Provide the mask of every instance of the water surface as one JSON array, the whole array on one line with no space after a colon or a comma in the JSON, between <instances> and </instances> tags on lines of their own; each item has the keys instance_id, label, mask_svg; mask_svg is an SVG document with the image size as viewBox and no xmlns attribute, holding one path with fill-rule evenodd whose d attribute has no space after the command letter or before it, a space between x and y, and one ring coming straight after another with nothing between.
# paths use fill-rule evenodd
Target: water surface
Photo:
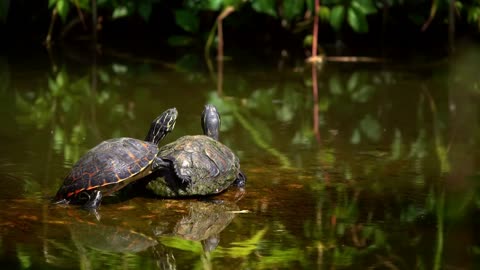
<instances>
[{"instance_id":1,"label":"water surface","mask_svg":"<svg viewBox=\"0 0 480 270\"><path fill-rule=\"evenodd\" d=\"M480 98L480 53L475 49L437 62L341 63L326 63L313 69L308 65L258 66L248 68L235 66L235 59L226 62L220 75L202 68L203 57L188 56L181 58L175 65L153 62L146 64L120 58L91 58L85 63L67 54L64 61L50 62L47 57L27 61L4 57L0 59L0 146L0 260L6 269L103 269L108 268L175 269L300 269L475 269L480 248L477 233L480 196L478 192L480 127L478 106ZM238 154L248 181L245 195L233 188L208 200L188 199L177 200L135 196L105 200L97 217L76 207L51 205L49 200L56 192L71 167L86 151L105 139L123 136L144 138L151 121L166 108L177 107L179 115L175 129L162 143L168 143L183 135L201 133L200 114L205 103L216 104L222 116L221 140Z\"/></svg>"}]
</instances>

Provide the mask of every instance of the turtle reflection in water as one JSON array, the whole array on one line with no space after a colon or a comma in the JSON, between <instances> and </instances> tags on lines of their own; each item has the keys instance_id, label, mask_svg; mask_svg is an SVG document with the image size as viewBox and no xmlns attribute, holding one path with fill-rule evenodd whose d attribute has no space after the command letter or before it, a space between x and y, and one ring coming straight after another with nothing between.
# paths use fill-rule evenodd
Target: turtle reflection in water
<instances>
[{"instance_id":1,"label":"turtle reflection in water","mask_svg":"<svg viewBox=\"0 0 480 270\"><path fill-rule=\"evenodd\" d=\"M56 203L82 203L86 209L96 209L100 204L101 200L104 195L110 195L114 192L124 187L129 183L145 176L156 170L163 162L157 157L158 149L158 144L167 134L173 130L177 116L177 111L174 107L167 110L153 121L145 141L131 138L118 138L105 141L101 143L86 153L74 166L55 196Z\"/></svg>"},{"instance_id":2,"label":"turtle reflection in water","mask_svg":"<svg viewBox=\"0 0 480 270\"><path fill-rule=\"evenodd\" d=\"M171 250L159 243L155 238L139 232L126 228L118 226L113 226L96 223L84 222L77 222L70 225L72 239L80 254L88 255L87 248L97 251L91 254L99 252L107 253L103 255L126 254L145 252L149 252L156 265L162 269L175 269L175 259ZM93 260L97 262L94 255Z\"/></svg>"},{"instance_id":3,"label":"turtle reflection in water","mask_svg":"<svg viewBox=\"0 0 480 270\"><path fill-rule=\"evenodd\" d=\"M125 228L92 223L84 223L78 222L70 225L72 237L73 241L84 246L97 250L102 251L118 253L135 253L143 251L158 244L157 240L139 232Z\"/></svg>"},{"instance_id":4,"label":"turtle reflection in water","mask_svg":"<svg viewBox=\"0 0 480 270\"><path fill-rule=\"evenodd\" d=\"M238 207L235 203L227 201L178 201L182 209L187 208L188 210L188 214L184 216L175 224L171 233L168 233L168 229L160 225L154 228L154 232L159 236L173 236L180 237L187 240L194 241L200 241L206 253L215 249L219 243L219 235L232 221L236 215L235 211L238 211Z\"/></svg>"},{"instance_id":5,"label":"turtle reflection in water","mask_svg":"<svg viewBox=\"0 0 480 270\"><path fill-rule=\"evenodd\" d=\"M157 195L164 197L171 197L205 195L219 194L230 186L244 187L246 182L246 177L240 169L239 158L226 146L219 141L220 116L216 108L212 105L206 105L201 118L201 122L204 135L186 136L182 137L175 141L160 148L158 155L165 163L163 169L159 169L157 174L152 175L152 177L158 177L148 183L147 188Z\"/></svg>"}]
</instances>

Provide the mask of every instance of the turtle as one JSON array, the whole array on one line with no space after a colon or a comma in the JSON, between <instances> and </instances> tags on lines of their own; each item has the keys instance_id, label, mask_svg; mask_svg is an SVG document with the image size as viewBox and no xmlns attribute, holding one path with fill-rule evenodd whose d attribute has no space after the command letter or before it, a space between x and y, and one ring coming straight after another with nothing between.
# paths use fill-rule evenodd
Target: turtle
<instances>
[{"instance_id":1,"label":"turtle","mask_svg":"<svg viewBox=\"0 0 480 270\"><path fill-rule=\"evenodd\" d=\"M172 131L175 125L178 113L176 108L170 108L164 112L152 122L148 133L145 140L125 137L110 139L102 142L90 150L82 157L77 162L64 180L63 184L55 195L54 202L66 204L70 203L81 204L87 209L97 209L101 202L103 196L107 196L124 187L128 184L149 174L159 166L157 161L163 164L161 160L157 159L158 148L158 144L168 133Z\"/></svg>"},{"instance_id":2,"label":"turtle","mask_svg":"<svg viewBox=\"0 0 480 270\"><path fill-rule=\"evenodd\" d=\"M204 135L192 135L184 136L171 143L165 145L160 148L157 156L165 162L159 167L157 172L158 176L147 184L147 188L156 195L164 197L174 197L211 195L220 193L225 190L230 186L244 187L246 183L246 176L240 169L240 165L239 158L226 146L219 141L219 132L221 121L220 116L215 106L206 104L202 113L201 122Z\"/></svg>"}]
</instances>

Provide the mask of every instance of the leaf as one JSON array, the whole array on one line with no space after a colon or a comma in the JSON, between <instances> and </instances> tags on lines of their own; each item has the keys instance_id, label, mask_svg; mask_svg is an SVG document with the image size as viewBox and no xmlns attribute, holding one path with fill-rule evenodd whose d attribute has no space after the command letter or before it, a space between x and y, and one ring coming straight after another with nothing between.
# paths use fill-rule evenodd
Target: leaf
<instances>
[{"instance_id":1,"label":"leaf","mask_svg":"<svg viewBox=\"0 0 480 270\"><path fill-rule=\"evenodd\" d=\"M342 25L344 19L344 15L345 11L344 6L336 5L331 11L330 23L335 30L338 31L339 31Z\"/></svg>"},{"instance_id":2,"label":"leaf","mask_svg":"<svg viewBox=\"0 0 480 270\"><path fill-rule=\"evenodd\" d=\"M58 4L56 3L60 0L49 0L49 2L48 7L51 8L56 4Z\"/></svg>"},{"instance_id":3,"label":"leaf","mask_svg":"<svg viewBox=\"0 0 480 270\"><path fill-rule=\"evenodd\" d=\"M91 5L90 4L90 0L77 0L76 3L81 9L90 10ZM97 5L98 7L98 3L97 1Z\"/></svg>"},{"instance_id":4,"label":"leaf","mask_svg":"<svg viewBox=\"0 0 480 270\"><path fill-rule=\"evenodd\" d=\"M179 10L176 10L175 13L176 23L184 30L188 32L197 32L199 28L199 21L197 15L193 12L189 10L183 9Z\"/></svg>"},{"instance_id":5,"label":"leaf","mask_svg":"<svg viewBox=\"0 0 480 270\"><path fill-rule=\"evenodd\" d=\"M58 0L56 7L59 15L63 21L65 21L69 11L70 6L69 6L70 4L68 0Z\"/></svg>"},{"instance_id":6,"label":"leaf","mask_svg":"<svg viewBox=\"0 0 480 270\"><path fill-rule=\"evenodd\" d=\"M152 11L152 6L151 2L141 2L138 7L138 12L142 18L146 21L149 19Z\"/></svg>"},{"instance_id":7,"label":"leaf","mask_svg":"<svg viewBox=\"0 0 480 270\"><path fill-rule=\"evenodd\" d=\"M313 12L315 8L315 4L314 0L305 0L306 5L308 10Z\"/></svg>"},{"instance_id":8,"label":"leaf","mask_svg":"<svg viewBox=\"0 0 480 270\"><path fill-rule=\"evenodd\" d=\"M329 7L321 6L319 10L319 14L318 14L320 19L324 21L328 21L328 18L329 20L331 14L330 9Z\"/></svg>"},{"instance_id":9,"label":"leaf","mask_svg":"<svg viewBox=\"0 0 480 270\"><path fill-rule=\"evenodd\" d=\"M222 0L223 4L224 7L233 6L231 7L237 8L242 4L244 4L242 3L247 1L244 0Z\"/></svg>"},{"instance_id":10,"label":"leaf","mask_svg":"<svg viewBox=\"0 0 480 270\"><path fill-rule=\"evenodd\" d=\"M373 0L354 0L353 2L352 0L351 6L359 11L365 15L371 14L377 12L377 10L372 1Z\"/></svg>"},{"instance_id":11,"label":"leaf","mask_svg":"<svg viewBox=\"0 0 480 270\"><path fill-rule=\"evenodd\" d=\"M308 47L312 45L313 41L313 36L309 34L310 35L306 35L303 42L304 47Z\"/></svg>"},{"instance_id":12,"label":"leaf","mask_svg":"<svg viewBox=\"0 0 480 270\"><path fill-rule=\"evenodd\" d=\"M272 16L275 17L277 16L275 9L275 0L254 0L252 4L252 8L256 11L260 13L264 13Z\"/></svg>"},{"instance_id":13,"label":"leaf","mask_svg":"<svg viewBox=\"0 0 480 270\"><path fill-rule=\"evenodd\" d=\"M178 47L190 45L193 41L192 37L186 36L180 36L176 35L174 36L170 36L167 41L170 46Z\"/></svg>"},{"instance_id":14,"label":"leaf","mask_svg":"<svg viewBox=\"0 0 480 270\"><path fill-rule=\"evenodd\" d=\"M368 25L365 14L362 13L358 11L355 8L351 7L348 10L348 22L349 24L355 32L364 33L368 31Z\"/></svg>"},{"instance_id":15,"label":"leaf","mask_svg":"<svg viewBox=\"0 0 480 270\"><path fill-rule=\"evenodd\" d=\"M283 3L283 8L284 14L283 12L284 17L288 20L291 20L300 15L304 10L304 2L302 1L298 1L284 0Z\"/></svg>"},{"instance_id":16,"label":"leaf","mask_svg":"<svg viewBox=\"0 0 480 270\"><path fill-rule=\"evenodd\" d=\"M128 14L128 10L126 6L119 6L114 9L112 16L113 19L115 19L127 16Z\"/></svg>"},{"instance_id":17,"label":"leaf","mask_svg":"<svg viewBox=\"0 0 480 270\"><path fill-rule=\"evenodd\" d=\"M208 0L208 4L207 9L216 11L220 10L221 6L222 6L223 0Z\"/></svg>"}]
</instances>

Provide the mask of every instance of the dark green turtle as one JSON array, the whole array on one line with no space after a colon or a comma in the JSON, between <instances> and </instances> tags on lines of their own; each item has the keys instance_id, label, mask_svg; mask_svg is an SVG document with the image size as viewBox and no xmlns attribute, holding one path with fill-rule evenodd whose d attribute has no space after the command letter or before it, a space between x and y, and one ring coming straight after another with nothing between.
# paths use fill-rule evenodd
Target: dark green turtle
<instances>
[{"instance_id":1,"label":"dark green turtle","mask_svg":"<svg viewBox=\"0 0 480 270\"><path fill-rule=\"evenodd\" d=\"M86 153L74 166L57 193L54 200L58 203L83 203L85 208L92 209L96 209L100 204L103 195L110 195L114 192L124 187L129 183L145 176L156 170L164 162L157 158L158 148L158 144L167 134L173 130L178 113L174 107L165 111L151 123L151 127L144 141L132 138L117 138L104 141Z\"/></svg>"},{"instance_id":2,"label":"dark green turtle","mask_svg":"<svg viewBox=\"0 0 480 270\"><path fill-rule=\"evenodd\" d=\"M245 186L246 178L240 169L239 158L226 146L218 141L220 125L220 116L215 107L211 105L206 105L201 118L202 128L205 135L184 136L175 141L160 148L158 155L164 162L163 167L159 168L158 172L160 176L148 183L147 187L157 195L167 197L206 195L217 194L223 191L233 184L240 187Z\"/></svg>"}]
</instances>

